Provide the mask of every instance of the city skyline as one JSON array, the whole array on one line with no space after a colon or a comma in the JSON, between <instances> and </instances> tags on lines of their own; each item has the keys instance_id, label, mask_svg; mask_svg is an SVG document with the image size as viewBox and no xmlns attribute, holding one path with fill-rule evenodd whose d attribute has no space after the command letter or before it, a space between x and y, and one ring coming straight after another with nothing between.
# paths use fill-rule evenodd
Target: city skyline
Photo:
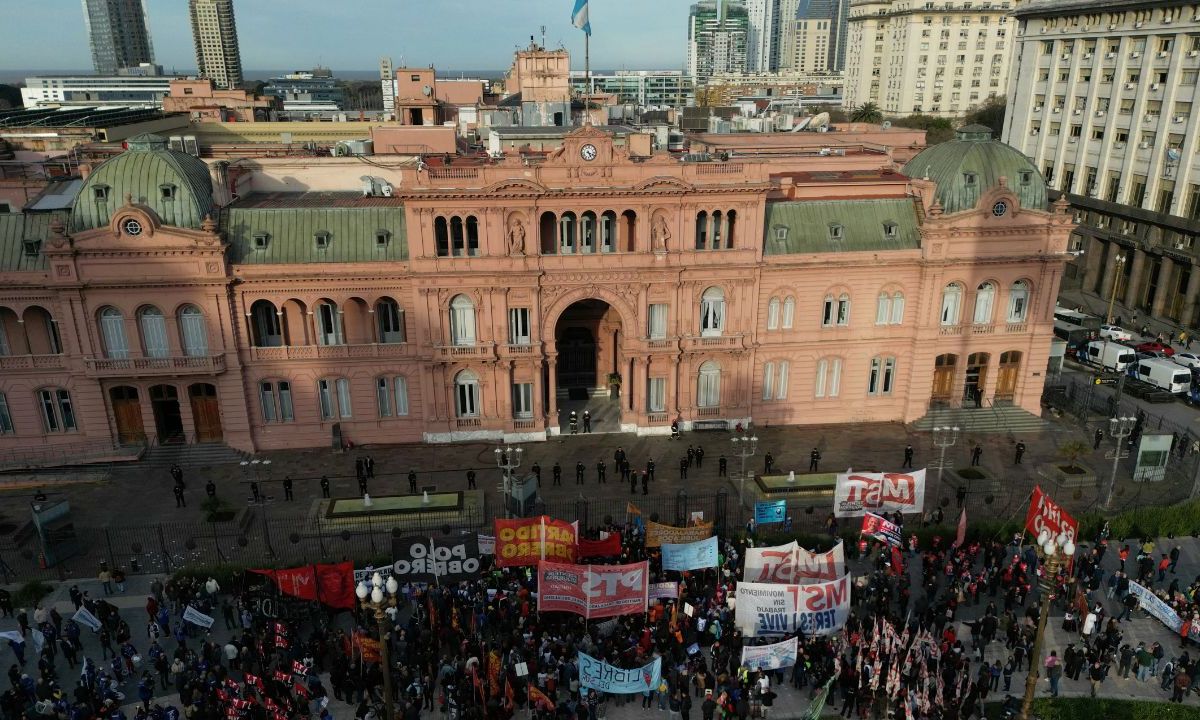
<instances>
[{"instance_id":1,"label":"city skyline","mask_svg":"<svg viewBox=\"0 0 1200 720\"><path fill-rule=\"evenodd\" d=\"M318 65L349 70L368 70L377 66L379 56L392 56L397 65L434 66L450 69L502 69L508 66L514 48L527 45L531 34L541 43L541 26L545 26L545 45L556 49L560 44L572 54L572 67L583 68L583 33L570 24L571 0L523 0L519 3L492 3L481 0L446 0L424 15L419 23L404 24L404 5L384 0L360 0L355 18L318 0L296 0L285 18L266 4L234 0L244 68L300 68ZM686 62L688 0L675 0L639 5L593 0L589 3L593 30L591 60L593 67L680 69ZM7 51L0 61L0 69L76 70L92 67L83 13L77 0L51 0L8 18L1 40ZM167 70L189 73L196 70L187 4L160 0L146 0L146 14L157 62ZM51 46L42 40L49 26L60 41ZM454 33L462 42L441 43L442 31ZM506 28L504 33L491 32L496 27Z\"/></svg>"}]
</instances>

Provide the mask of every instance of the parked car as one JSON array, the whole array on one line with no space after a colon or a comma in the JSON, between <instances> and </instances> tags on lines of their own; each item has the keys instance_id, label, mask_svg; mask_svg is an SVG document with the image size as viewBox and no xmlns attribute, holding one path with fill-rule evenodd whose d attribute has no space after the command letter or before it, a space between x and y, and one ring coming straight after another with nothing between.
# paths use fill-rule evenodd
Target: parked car
<instances>
[{"instance_id":1,"label":"parked car","mask_svg":"<svg viewBox=\"0 0 1200 720\"><path fill-rule=\"evenodd\" d=\"M1176 353L1170 346L1154 341L1145 342L1135 346L1135 350L1152 353L1160 357L1165 357L1170 358Z\"/></svg>"},{"instance_id":2,"label":"parked car","mask_svg":"<svg viewBox=\"0 0 1200 720\"><path fill-rule=\"evenodd\" d=\"M1200 368L1200 355L1190 352L1180 352L1172 355L1172 360L1177 363L1192 368Z\"/></svg>"},{"instance_id":3,"label":"parked car","mask_svg":"<svg viewBox=\"0 0 1200 720\"><path fill-rule=\"evenodd\" d=\"M1113 325L1102 325L1100 329L1100 337L1115 340L1119 342L1127 342L1133 339L1133 334L1129 331L1119 326Z\"/></svg>"}]
</instances>

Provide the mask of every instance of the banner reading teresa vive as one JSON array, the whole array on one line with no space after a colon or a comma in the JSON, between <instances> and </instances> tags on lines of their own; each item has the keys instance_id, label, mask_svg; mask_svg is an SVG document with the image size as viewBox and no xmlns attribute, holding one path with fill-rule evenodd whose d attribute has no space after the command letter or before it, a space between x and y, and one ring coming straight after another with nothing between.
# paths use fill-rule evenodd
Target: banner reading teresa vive
<instances>
[{"instance_id":1,"label":"banner reading teresa vive","mask_svg":"<svg viewBox=\"0 0 1200 720\"><path fill-rule=\"evenodd\" d=\"M390 574L400 582L461 582L479 577L481 569L481 555L475 535L446 538L415 537L392 539L393 563Z\"/></svg>"},{"instance_id":2,"label":"banner reading teresa vive","mask_svg":"<svg viewBox=\"0 0 1200 720\"><path fill-rule=\"evenodd\" d=\"M718 547L717 538L713 536L704 540L686 544L675 544L665 543L661 545L662 559L662 568L666 570L683 571L716 567L718 559Z\"/></svg>"},{"instance_id":3,"label":"banner reading teresa vive","mask_svg":"<svg viewBox=\"0 0 1200 720\"><path fill-rule=\"evenodd\" d=\"M576 557L577 536L574 527L569 523L544 516L511 520L495 519L495 560L498 567L535 565L542 560L573 562Z\"/></svg>"},{"instance_id":4,"label":"banner reading teresa vive","mask_svg":"<svg viewBox=\"0 0 1200 720\"><path fill-rule=\"evenodd\" d=\"M658 657L653 662L637 668L620 668L596 659L582 652L578 652L579 679L581 687L619 694L628 694L639 693L657 689L661 678L662 657Z\"/></svg>"},{"instance_id":5,"label":"banner reading teresa vive","mask_svg":"<svg viewBox=\"0 0 1200 720\"><path fill-rule=\"evenodd\" d=\"M851 576L848 574L835 581L805 585L752 583L740 582L737 587L735 621L746 636L779 635L798 632L808 635L826 635L841 630L849 616L851 597Z\"/></svg>"},{"instance_id":6,"label":"banner reading teresa vive","mask_svg":"<svg viewBox=\"0 0 1200 720\"><path fill-rule=\"evenodd\" d=\"M926 470L907 473L847 472L838 475L834 495L834 512L837 517L848 517L859 516L868 511L878 513L886 512L919 513L923 511Z\"/></svg>"},{"instance_id":7,"label":"banner reading teresa vive","mask_svg":"<svg viewBox=\"0 0 1200 720\"><path fill-rule=\"evenodd\" d=\"M549 562L538 563L538 612L555 611L573 612L589 619L645 612L647 608L649 578L648 561L622 565L579 565Z\"/></svg>"}]
</instances>

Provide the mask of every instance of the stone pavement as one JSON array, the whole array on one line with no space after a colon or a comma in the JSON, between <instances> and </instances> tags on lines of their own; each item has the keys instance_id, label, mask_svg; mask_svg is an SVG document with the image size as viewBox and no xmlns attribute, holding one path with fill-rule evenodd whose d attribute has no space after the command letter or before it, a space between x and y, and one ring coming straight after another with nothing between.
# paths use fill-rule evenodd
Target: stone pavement
<instances>
[{"instance_id":1,"label":"stone pavement","mask_svg":"<svg viewBox=\"0 0 1200 720\"><path fill-rule=\"evenodd\" d=\"M144 606L152 576L135 576L130 578L124 593L109 598L134 630L135 645L142 649L146 643L137 630L144 625ZM1178 638L1155 619L1136 611L1133 620L1122 623L1123 641L1135 645L1141 641L1162 643L1170 658L1180 653ZM1102 694L1107 697L1165 702L1171 693L1160 689L1158 679L1141 684L1132 677L1126 680L1115 677L1115 667L1113 673L1102 685ZM1183 550L1177 576L1185 583L1200 573L1200 539L1190 538L1159 539L1158 548L1164 552L1176 544ZM771 713L772 718L797 718L808 708L810 689L796 691L785 683L775 688L779 696ZM1056 649L1061 657L1068 641L1080 644L1079 636L1061 631L1062 612L1056 608L1049 621L1044 653ZM616 720L644 718L659 710L644 711L638 701L621 706L610 700L606 717ZM962 607L957 618L959 635L970 650L969 631L962 622L980 616L987 602L982 597L979 605ZM61 583L47 599L67 618L74 609L67 594L70 583ZM1066 697L1085 696L1091 691L1086 679L1075 682L1064 677L1060 685L1061 695ZM920 591L918 563L912 562L910 568L915 606L918 610L925 601ZM84 631L82 656L98 658L101 652L93 634ZM335 720L348 720L353 717L353 707L338 701L331 701ZM1001 642L989 644L985 657L988 662L1008 658ZM79 587L97 597L103 597L103 589L95 579L79 579ZM69 690L77 673L68 669L60 652L58 671ZM1106 578L1118 564L1115 547L1106 554L1104 565ZM1116 601L1107 601L1101 591L1093 594L1092 602L1102 602L1110 614L1118 612ZM1023 693L1025 674L1014 675L1011 694L1019 697ZM862 560L848 563L852 573L869 571L870 561ZM219 617L214 627L214 637L222 643L228 636ZM154 700L161 703L179 702L175 693L163 693ZM0 618L0 631L16 629L15 620ZM136 695L136 683L127 683L123 690L130 699ZM842 706L838 697L827 704L826 715ZM1049 694L1048 682L1041 680L1038 691L1039 697ZM338 619L340 626L348 627L352 618L344 612ZM1200 699L1191 694L1185 702L1200 707ZM174 639L163 640L167 653L173 651ZM989 694L989 700L1002 700L1005 692ZM1192 644L1188 649L1193 656L1200 648ZM698 703L693 708L693 718L700 715ZM1037 598L1030 598L1027 607L1032 607ZM10 653L5 645L0 656ZM32 661L27 660L26 668L32 667Z\"/></svg>"}]
</instances>

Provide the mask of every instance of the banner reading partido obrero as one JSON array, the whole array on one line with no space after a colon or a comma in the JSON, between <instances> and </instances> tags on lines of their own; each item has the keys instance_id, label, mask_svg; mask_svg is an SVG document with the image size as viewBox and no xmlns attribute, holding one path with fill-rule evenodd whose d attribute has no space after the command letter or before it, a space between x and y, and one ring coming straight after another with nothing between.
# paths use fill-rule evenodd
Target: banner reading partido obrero
<instances>
[{"instance_id":1,"label":"banner reading partido obrero","mask_svg":"<svg viewBox=\"0 0 1200 720\"><path fill-rule=\"evenodd\" d=\"M589 619L645 612L647 610L649 575L648 561L622 565L578 565L546 561L537 565L538 612L557 611L571 612Z\"/></svg>"},{"instance_id":2,"label":"banner reading partido obrero","mask_svg":"<svg viewBox=\"0 0 1200 720\"><path fill-rule=\"evenodd\" d=\"M575 528L569 523L544 516L531 518L495 520L495 560L498 567L535 565L542 560L549 560L571 562L575 560L577 539Z\"/></svg>"},{"instance_id":3,"label":"banner reading partido obrero","mask_svg":"<svg viewBox=\"0 0 1200 720\"><path fill-rule=\"evenodd\" d=\"M832 549L824 553L811 553L793 541L787 545L752 548L747 548L743 577L745 581L768 583L796 583L803 584L816 581L831 581L845 575L844 545L840 542Z\"/></svg>"},{"instance_id":4,"label":"banner reading partido obrero","mask_svg":"<svg viewBox=\"0 0 1200 720\"><path fill-rule=\"evenodd\" d=\"M658 657L651 663L635 668L620 668L601 661L582 652L578 652L579 683L583 687L618 694L630 694L646 692L656 689L660 683L662 658Z\"/></svg>"},{"instance_id":5,"label":"banner reading partido obrero","mask_svg":"<svg viewBox=\"0 0 1200 720\"><path fill-rule=\"evenodd\" d=\"M740 582L737 586L735 620L738 627L749 637L779 635L798 632L807 635L827 635L840 630L848 618L851 600L851 576L848 574L835 581L802 585Z\"/></svg>"},{"instance_id":6,"label":"banner reading partido obrero","mask_svg":"<svg viewBox=\"0 0 1200 720\"><path fill-rule=\"evenodd\" d=\"M860 516L866 511L878 513L889 512L922 513L924 503L926 470L922 469L911 473L850 472L838 474L834 495L834 512L837 517L851 517Z\"/></svg>"}]
</instances>

